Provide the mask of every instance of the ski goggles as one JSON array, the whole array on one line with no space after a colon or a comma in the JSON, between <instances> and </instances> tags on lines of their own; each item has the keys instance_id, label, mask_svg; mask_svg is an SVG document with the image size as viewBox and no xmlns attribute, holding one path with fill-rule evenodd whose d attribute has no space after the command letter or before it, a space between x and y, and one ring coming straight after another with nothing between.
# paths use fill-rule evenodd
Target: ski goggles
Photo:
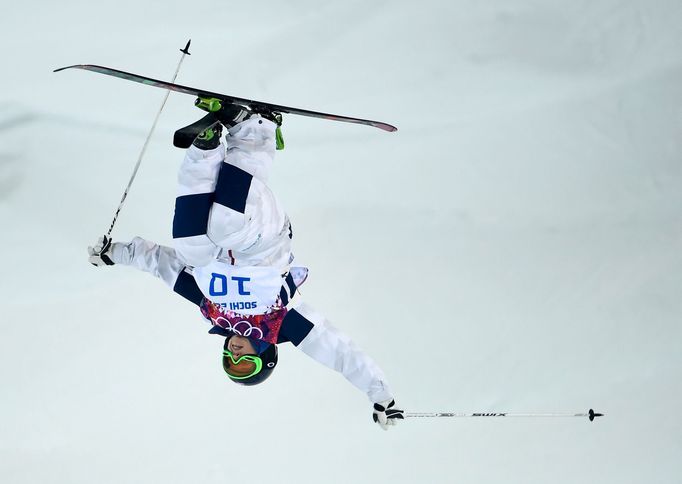
<instances>
[{"instance_id":1,"label":"ski goggles","mask_svg":"<svg viewBox=\"0 0 682 484\"><path fill-rule=\"evenodd\" d=\"M225 371L232 379L239 380L249 378L257 374L262 370L263 364L262 359L257 355L243 355L235 359L233 353L227 349L223 349L223 367Z\"/></svg>"}]
</instances>

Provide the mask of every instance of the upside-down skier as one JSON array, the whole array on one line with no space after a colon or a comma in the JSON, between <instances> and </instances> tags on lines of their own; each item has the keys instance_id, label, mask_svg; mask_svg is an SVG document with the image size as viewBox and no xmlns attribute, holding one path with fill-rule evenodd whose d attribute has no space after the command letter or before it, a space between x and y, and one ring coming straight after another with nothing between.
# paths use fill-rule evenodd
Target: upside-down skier
<instances>
[{"instance_id":1,"label":"upside-down skier","mask_svg":"<svg viewBox=\"0 0 682 484\"><path fill-rule=\"evenodd\" d=\"M352 384L365 393L373 404L373 420L385 429L403 417L403 411L396 408L393 395L380 368L346 336L306 303L294 299L298 287L307 279L308 269L293 266L291 222L266 184L276 150L283 147L280 129L282 115L261 109L257 112L245 106L221 104L219 100L198 98L197 106L210 107L220 121L202 132L187 151L180 167L173 225L173 247L162 246L138 237L129 242L113 242L107 237L101 237L94 246L88 248L89 260L95 266L126 265L154 274L181 296L198 306L203 316L212 326L209 333L225 336L222 362L224 371L231 380L242 385L256 385L266 380L275 368L278 357L277 345L290 342L313 359L339 372ZM227 133L221 142L223 126Z\"/></svg>"}]
</instances>

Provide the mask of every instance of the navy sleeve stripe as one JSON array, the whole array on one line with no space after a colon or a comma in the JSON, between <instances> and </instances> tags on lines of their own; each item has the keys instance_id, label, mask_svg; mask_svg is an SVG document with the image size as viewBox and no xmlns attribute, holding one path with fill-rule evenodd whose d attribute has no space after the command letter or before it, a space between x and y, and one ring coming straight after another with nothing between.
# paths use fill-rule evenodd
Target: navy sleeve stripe
<instances>
[{"instance_id":1,"label":"navy sleeve stripe","mask_svg":"<svg viewBox=\"0 0 682 484\"><path fill-rule=\"evenodd\" d=\"M314 326L312 323L295 310L291 310L287 312L282 324L279 335L279 342L290 341L296 346L307 336Z\"/></svg>"},{"instance_id":2,"label":"navy sleeve stripe","mask_svg":"<svg viewBox=\"0 0 682 484\"><path fill-rule=\"evenodd\" d=\"M215 191L215 202L241 213L245 212L246 203L252 180L252 175L237 167L227 163L223 163L220 170Z\"/></svg>"},{"instance_id":3,"label":"navy sleeve stripe","mask_svg":"<svg viewBox=\"0 0 682 484\"><path fill-rule=\"evenodd\" d=\"M295 294L296 290L297 289L292 276L290 273L286 275L285 281L289 290L289 294L290 294L292 298Z\"/></svg>"},{"instance_id":4,"label":"navy sleeve stripe","mask_svg":"<svg viewBox=\"0 0 682 484\"><path fill-rule=\"evenodd\" d=\"M173 238L180 238L206 234L208 223L210 210L213 202L213 193L204 193L181 196L176 199L173 223Z\"/></svg>"},{"instance_id":5,"label":"navy sleeve stripe","mask_svg":"<svg viewBox=\"0 0 682 484\"><path fill-rule=\"evenodd\" d=\"M287 292L284 287L285 286L282 286L280 292L280 297L282 301L282 305L286 307L288 305L289 301L289 297Z\"/></svg>"},{"instance_id":6,"label":"navy sleeve stripe","mask_svg":"<svg viewBox=\"0 0 682 484\"><path fill-rule=\"evenodd\" d=\"M173 290L175 292L200 307L201 302L204 297L193 276L183 270L180 273L175 283Z\"/></svg>"}]
</instances>

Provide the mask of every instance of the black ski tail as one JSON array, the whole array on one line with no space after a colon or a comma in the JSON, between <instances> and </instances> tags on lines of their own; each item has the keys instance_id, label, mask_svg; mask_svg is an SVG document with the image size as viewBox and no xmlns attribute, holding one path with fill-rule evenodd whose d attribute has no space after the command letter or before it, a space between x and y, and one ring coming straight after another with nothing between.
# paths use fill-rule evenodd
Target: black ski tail
<instances>
[{"instance_id":1,"label":"black ski tail","mask_svg":"<svg viewBox=\"0 0 682 484\"><path fill-rule=\"evenodd\" d=\"M185 149L190 147L197 136L203 131L217 122L218 122L218 119L214 113L208 113L206 116L191 124L175 131L174 135L173 144L176 147Z\"/></svg>"}]
</instances>

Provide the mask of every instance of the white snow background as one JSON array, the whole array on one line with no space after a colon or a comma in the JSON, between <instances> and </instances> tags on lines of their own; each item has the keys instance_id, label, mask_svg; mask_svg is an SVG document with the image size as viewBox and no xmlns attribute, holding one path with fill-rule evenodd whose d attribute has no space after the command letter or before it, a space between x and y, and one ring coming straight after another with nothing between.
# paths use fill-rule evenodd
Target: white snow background
<instances>
[{"instance_id":1,"label":"white snow background","mask_svg":"<svg viewBox=\"0 0 682 484\"><path fill-rule=\"evenodd\" d=\"M681 367L682 271L682 3L678 0L312 1L262 2L97 1L2 1L0 101L0 482L5 483L599 483L675 483L682 469ZM430 419L405 421L387 433L372 424L370 403L344 379L283 344L277 371L266 385L244 389L225 380L220 363L221 338L209 334L196 309L152 277L124 267L95 269L86 262L86 247L107 230L163 95L163 90L83 71L51 72L56 68L77 63L94 63L170 80L188 37L193 45L176 82L253 99L385 121L399 126L397 132L293 116L285 117L286 149L278 155L271 184L293 220L297 261L312 268L302 296L370 353L385 370L400 406L409 411L606 412L604 419ZM172 93L113 234L116 241L141 236L170 245L176 170L183 153L171 146L172 131L201 117L190 96Z\"/></svg>"}]
</instances>

